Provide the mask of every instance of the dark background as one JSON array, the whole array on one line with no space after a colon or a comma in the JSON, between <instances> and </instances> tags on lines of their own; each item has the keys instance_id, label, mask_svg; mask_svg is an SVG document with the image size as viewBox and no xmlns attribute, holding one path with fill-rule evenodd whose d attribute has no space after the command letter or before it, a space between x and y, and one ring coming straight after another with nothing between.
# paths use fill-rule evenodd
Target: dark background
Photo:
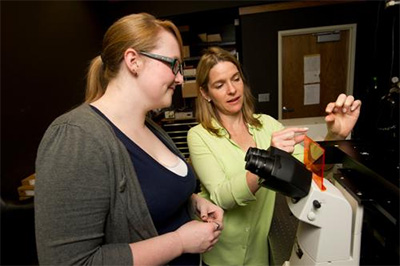
<instances>
[{"instance_id":1,"label":"dark background","mask_svg":"<svg viewBox=\"0 0 400 266\"><path fill-rule=\"evenodd\" d=\"M359 1L342 4L254 14L239 16L238 7L272 3L277 1L114 1L1 1L1 195L3 199L18 200L17 188L20 180L35 172L34 165L37 147L47 127L56 117L78 105L84 101L85 76L88 65L91 59L99 54L103 33L117 19L124 15L143 11L151 13L158 17L170 19L179 25L183 25L187 22L200 25L219 25L229 19L239 18L240 25L236 27L236 41L240 57L254 94L270 92L271 102L256 107L258 111L277 117L278 79L277 31L281 30L330 25L357 23L356 57L354 83L354 95L363 101L362 114L353 135L355 138L368 139L374 136L377 107L380 98L389 91L390 77L399 75L398 33L399 29L399 6L384 9L385 1ZM378 79L377 89L373 89L372 79L375 75Z\"/></svg>"},{"instance_id":2,"label":"dark background","mask_svg":"<svg viewBox=\"0 0 400 266\"><path fill-rule=\"evenodd\" d=\"M34 264L36 259L34 237L32 201L24 206L18 205L17 187L21 185L20 181L35 172L35 157L40 140L50 123L58 116L83 102L84 96L86 71L90 60L100 53L101 41L106 29L118 18L131 13L148 12L158 17L170 19L179 26L190 24L191 29L210 31L213 27L220 29L238 19L239 25L233 27L237 50L254 95L270 92L271 100L268 104L257 105L257 111L269 114L277 118L278 110L278 59L277 38L279 30L357 23L357 28L354 83L354 95L363 101L361 116L352 136L357 139L392 149L394 156L389 156L382 167L391 167L390 160L398 167L398 140L383 137L377 133L377 124L383 109L381 105L381 97L389 92L391 76L399 76L399 5L385 9L385 1L353 1L341 4L252 14L239 16L239 7L278 3L282 1L126 1L110 0L106 1L0 1L1 17L1 197L1 264ZM174 105L183 104L175 92ZM383 257L378 257L376 261L381 262ZM4 208L3 200L9 202ZM374 248L371 256L377 252ZM398 115L398 107L394 111ZM378 82L373 82L375 76Z\"/></svg>"}]
</instances>

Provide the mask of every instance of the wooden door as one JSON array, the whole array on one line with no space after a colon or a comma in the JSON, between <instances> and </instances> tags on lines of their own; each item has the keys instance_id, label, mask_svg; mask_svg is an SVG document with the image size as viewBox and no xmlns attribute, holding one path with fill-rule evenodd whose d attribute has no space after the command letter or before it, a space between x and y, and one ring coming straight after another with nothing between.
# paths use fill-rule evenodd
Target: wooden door
<instances>
[{"instance_id":1,"label":"wooden door","mask_svg":"<svg viewBox=\"0 0 400 266\"><path fill-rule=\"evenodd\" d=\"M333 33L319 32L283 36L281 40L281 105L280 119L306 118L309 117L319 117L325 115L325 108L328 103L335 100L340 93L349 93L349 89L352 85L349 82L349 65L350 55L349 51L350 47L350 36L348 28L347 30L338 30ZM326 34L336 34L333 38Z\"/></svg>"}]
</instances>

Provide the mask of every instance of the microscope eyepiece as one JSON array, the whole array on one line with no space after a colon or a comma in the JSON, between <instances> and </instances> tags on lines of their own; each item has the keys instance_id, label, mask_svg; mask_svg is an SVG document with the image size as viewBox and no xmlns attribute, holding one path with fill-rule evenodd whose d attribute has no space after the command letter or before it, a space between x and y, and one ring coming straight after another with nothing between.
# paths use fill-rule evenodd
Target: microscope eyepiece
<instances>
[{"instance_id":1,"label":"microscope eyepiece","mask_svg":"<svg viewBox=\"0 0 400 266\"><path fill-rule=\"evenodd\" d=\"M312 173L306 168L304 164L299 161L290 154L277 148L271 146L268 150L264 150L256 148L249 148L246 154L245 159L246 162L245 169L259 176L259 184L262 186L281 193L292 198L297 199L304 197L308 194L311 185Z\"/></svg>"},{"instance_id":2,"label":"microscope eyepiece","mask_svg":"<svg viewBox=\"0 0 400 266\"><path fill-rule=\"evenodd\" d=\"M271 156L266 156L266 154L265 150L259 150L257 151L262 151L264 153L253 153L251 154L247 153L246 156L246 164L245 169L250 171L259 176L266 177L270 176L272 173L275 162L275 157Z\"/></svg>"}]
</instances>

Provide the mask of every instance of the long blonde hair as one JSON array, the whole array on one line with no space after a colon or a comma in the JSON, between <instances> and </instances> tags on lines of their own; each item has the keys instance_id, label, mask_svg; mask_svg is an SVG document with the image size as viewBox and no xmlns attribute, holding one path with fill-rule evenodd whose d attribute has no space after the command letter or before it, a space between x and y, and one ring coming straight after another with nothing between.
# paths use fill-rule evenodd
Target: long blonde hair
<instances>
[{"instance_id":1,"label":"long blonde hair","mask_svg":"<svg viewBox=\"0 0 400 266\"><path fill-rule=\"evenodd\" d=\"M196 117L199 123L207 130L215 135L220 136L218 129L213 126L212 121L214 118L222 127L222 122L216 111L215 105L201 97L200 89L207 93L209 89L208 86L210 70L217 64L220 62L231 62L236 66L243 81L244 86L244 90L242 111L245 122L257 128L261 128L261 122L253 116L254 110L254 98L252 95L239 62L230 52L218 47L209 47L204 53L201 58L196 70L196 82L198 89L198 95L196 99Z\"/></svg>"},{"instance_id":2,"label":"long blonde hair","mask_svg":"<svg viewBox=\"0 0 400 266\"><path fill-rule=\"evenodd\" d=\"M91 61L87 75L86 93L85 102L89 103L98 99L103 95L110 80L116 77L118 73L125 52L128 48L132 48L138 51L150 51L156 47L159 32L163 29L172 33L176 38L180 47L180 54L182 58L182 39L179 31L175 25L170 21L166 20L160 20L149 14L144 13L130 15L123 17L114 23L106 32L103 39L101 55L97 56Z\"/></svg>"}]
</instances>

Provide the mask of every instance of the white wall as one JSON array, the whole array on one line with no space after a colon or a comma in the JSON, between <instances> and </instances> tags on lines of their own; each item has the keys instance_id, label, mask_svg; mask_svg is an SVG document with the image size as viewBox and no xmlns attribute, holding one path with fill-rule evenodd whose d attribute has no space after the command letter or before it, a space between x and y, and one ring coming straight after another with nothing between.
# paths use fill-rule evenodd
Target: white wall
<instances>
[{"instance_id":1,"label":"white wall","mask_svg":"<svg viewBox=\"0 0 400 266\"><path fill-rule=\"evenodd\" d=\"M307 135L308 136L312 139L316 141L323 141L327 133L327 130L325 122L324 117L312 117L312 118L290 119L283 119L279 121L286 127L305 127L309 128Z\"/></svg>"},{"instance_id":2,"label":"white wall","mask_svg":"<svg viewBox=\"0 0 400 266\"><path fill-rule=\"evenodd\" d=\"M311 118L290 119L286 119L278 120L286 127L305 127L309 128L307 135L308 136L312 139L316 141L323 141L327 133L327 129L325 121L325 117L309 117ZM351 132L348 137L345 139L350 139L351 137Z\"/></svg>"}]
</instances>

